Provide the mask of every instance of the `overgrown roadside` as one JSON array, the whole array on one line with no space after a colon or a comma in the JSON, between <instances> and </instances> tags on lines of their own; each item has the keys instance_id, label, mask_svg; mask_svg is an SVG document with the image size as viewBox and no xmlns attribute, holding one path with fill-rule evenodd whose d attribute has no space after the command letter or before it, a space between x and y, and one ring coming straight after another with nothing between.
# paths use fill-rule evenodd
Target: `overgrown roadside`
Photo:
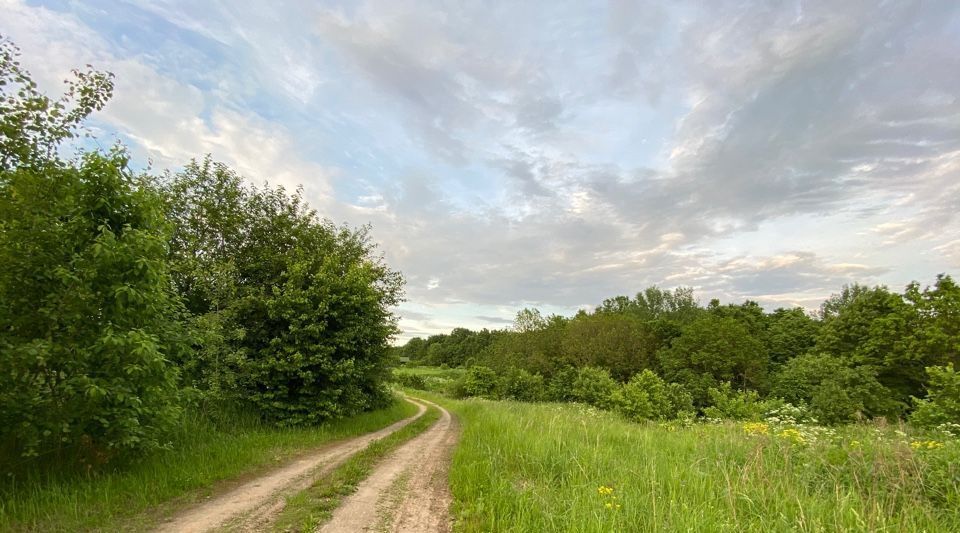
<instances>
[{"instance_id":1,"label":"overgrown roadside","mask_svg":"<svg viewBox=\"0 0 960 533\"><path fill-rule=\"evenodd\" d=\"M188 417L172 438L171 449L115 469L90 475L66 470L45 471L35 470L29 478L5 476L0 483L0 531L74 532L79 531L143 531L179 510L217 496L329 443L376 431L415 414L418 407L404 401L399 401L385 409L374 411L312 427L280 429L237 414L223 417L215 422L208 417Z\"/></svg>"},{"instance_id":2,"label":"overgrown roadside","mask_svg":"<svg viewBox=\"0 0 960 533\"><path fill-rule=\"evenodd\" d=\"M175 533L202 532L217 529L239 516L244 516L255 525L264 522L268 523L273 515L282 508L282 497L293 494L309 486L316 477L325 475L371 443L390 435L423 416L427 407L412 401L418 407L417 414L413 417L402 420L379 430L348 440L330 444L285 466L248 481L209 501L180 513L160 526L157 531Z\"/></svg>"}]
</instances>

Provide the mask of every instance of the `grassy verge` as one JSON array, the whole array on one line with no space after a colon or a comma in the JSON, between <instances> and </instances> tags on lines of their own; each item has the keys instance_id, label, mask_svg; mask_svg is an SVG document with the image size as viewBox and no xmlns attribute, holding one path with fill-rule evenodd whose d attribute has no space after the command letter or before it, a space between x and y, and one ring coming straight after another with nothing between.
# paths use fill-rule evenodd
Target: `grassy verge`
<instances>
[{"instance_id":1,"label":"grassy verge","mask_svg":"<svg viewBox=\"0 0 960 533\"><path fill-rule=\"evenodd\" d=\"M228 480L262 471L324 443L374 431L415 413L417 408L407 402L399 401L387 408L309 428L282 429L238 419L235 424L213 422L203 417L187 417L174 439L172 448L133 464L92 475L56 472L0 481L0 531L24 531L65 532L93 530L114 531L143 530L182 506L202 499L230 485Z\"/></svg>"},{"instance_id":2,"label":"grassy verge","mask_svg":"<svg viewBox=\"0 0 960 533\"><path fill-rule=\"evenodd\" d=\"M429 428L440 417L440 411L432 406L421 417L391 435L373 442L366 448L353 456L327 476L320 479L311 487L287 499L286 505L274 525L274 531L293 532L302 532L315 531L319 525L329 519L344 497L354 492L358 484L369 476L379 461L388 453Z\"/></svg>"},{"instance_id":3,"label":"grassy verge","mask_svg":"<svg viewBox=\"0 0 960 533\"><path fill-rule=\"evenodd\" d=\"M531 404L477 400L457 401L438 399L459 416L463 430L450 473L458 531L566 531L589 532L634 531L960 531L960 442L906 436L901 428L868 425L839 428L802 428L792 431L766 424L699 424L686 427L674 424L634 424L611 414L572 404Z\"/></svg>"}]
</instances>

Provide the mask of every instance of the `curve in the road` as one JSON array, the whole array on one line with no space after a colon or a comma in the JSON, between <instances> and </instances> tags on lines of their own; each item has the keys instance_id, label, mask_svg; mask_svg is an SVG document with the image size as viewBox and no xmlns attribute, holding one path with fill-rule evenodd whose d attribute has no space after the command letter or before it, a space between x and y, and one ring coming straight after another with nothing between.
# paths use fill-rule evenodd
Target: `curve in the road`
<instances>
[{"instance_id":1,"label":"curve in the road","mask_svg":"<svg viewBox=\"0 0 960 533\"><path fill-rule=\"evenodd\" d=\"M429 429L391 453L357 489L355 493L347 497L328 522L319 531L323 533L352 533L377 530L408 533L447 532L451 529L450 504L452 499L449 489L448 476L451 454L458 437L458 428L455 420L447 410L438 405L426 401L441 410L441 418Z\"/></svg>"},{"instance_id":2,"label":"curve in the road","mask_svg":"<svg viewBox=\"0 0 960 533\"><path fill-rule=\"evenodd\" d=\"M391 434L423 415L427 407L418 402L413 402L419 409L416 415L395 423L380 430L347 440L330 444L285 466L246 482L230 491L176 515L155 530L160 533L199 533L213 530L238 517L245 516L243 523L262 522L275 511L282 507L282 496L307 489L317 477L324 475L373 442Z\"/></svg>"}]
</instances>

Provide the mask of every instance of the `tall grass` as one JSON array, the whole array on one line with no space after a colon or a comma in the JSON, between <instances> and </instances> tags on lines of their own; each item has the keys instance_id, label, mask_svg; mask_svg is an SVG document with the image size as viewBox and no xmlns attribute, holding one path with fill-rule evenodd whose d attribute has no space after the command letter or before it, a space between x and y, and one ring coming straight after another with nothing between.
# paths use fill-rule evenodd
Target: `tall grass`
<instances>
[{"instance_id":1,"label":"tall grass","mask_svg":"<svg viewBox=\"0 0 960 533\"><path fill-rule=\"evenodd\" d=\"M219 489L229 485L231 479L264 470L326 442L374 431L415 413L417 408L407 402L397 401L388 408L308 428L281 429L261 424L241 414L219 418L219 422L196 413L187 417L172 441L171 448L136 462L93 474L45 469L38 469L0 480L0 531L42 531L46 532L95 530L112 531L144 529L173 513L180 506L203 499Z\"/></svg>"},{"instance_id":2,"label":"tall grass","mask_svg":"<svg viewBox=\"0 0 960 533\"><path fill-rule=\"evenodd\" d=\"M583 532L650 531L960 531L960 442L937 442L933 449L889 427L855 426L834 430L775 431L770 427L732 423L683 425L635 424L608 413L573 404L531 404L477 400L454 402L441 400L459 415L464 430L452 464L451 479L458 531L569 531Z\"/></svg>"}]
</instances>

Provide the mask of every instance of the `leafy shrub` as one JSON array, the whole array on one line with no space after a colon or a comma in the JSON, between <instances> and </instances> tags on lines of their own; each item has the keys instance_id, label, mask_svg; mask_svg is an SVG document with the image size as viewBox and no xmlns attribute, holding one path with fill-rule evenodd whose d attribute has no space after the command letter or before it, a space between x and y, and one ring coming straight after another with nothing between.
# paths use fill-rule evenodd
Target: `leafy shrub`
<instances>
[{"instance_id":1,"label":"leafy shrub","mask_svg":"<svg viewBox=\"0 0 960 533\"><path fill-rule=\"evenodd\" d=\"M929 382L927 386L927 397L923 399L914 398L915 410L911 416L910 421L914 424L921 427L934 427L947 424L960 424L960 372L955 371L953 364L949 363L945 366L928 367L926 371L929 377Z\"/></svg>"},{"instance_id":2,"label":"leafy shrub","mask_svg":"<svg viewBox=\"0 0 960 533\"><path fill-rule=\"evenodd\" d=\"M496 372L489 367L477 365L467 370L462 382L462 395L469 397L485 397L490 398L495 397L498 384L498 378Z\"/></svg>"},{"instance_id":3,"label":"leafy shrub","mask_svg":"<svg viewBox=\"0 0 960 533\"><path fill-rule=\"evenodd\" d=\"M426 380L422 376L417 374L403 373L396 373L394 374L396 381L402 386L422 390L427 390Z\"/></svg>"},{"instance_id":4,"label":"leafy shrub","mask_svg":"<svg viewBox=\"0 0 960 533\"><path fill-rule=\"evenodd\" d=\"M576 368L567 366L556 372L550 380L547 389L547 399L551 401L562 402L569 402L576 401L575 397L573 393L574 384L577 378L578 372Z\"/></svg>"},{"instance_id":5,"label":"leafy shrub","mask_svg":"<svg viewBox=\"0 0 960 533\"><path fill-rule=\"evenodd\" d=\"M750 420L761 420L766 412L778 406L778 401L774 399L765 401L761 400L759 394L755 391L749 390L743 391L733 389L729 382L723 382L716 388L707 389L711 405L704 409L704 416L713 419Z\"/></svg>"},{"instance_id":6,"label":"leafy shrub","mask_svg":"<svg viewBox=\"0 0 960 533\"><path fill-rule=\"evenodd\" d=\"M853 421L863 416L896 416L902 409L888 389L878 382L875 370L865 366L853 366L843 359L830 355L811 353L795 358L786 363L774 379L772 394L794 404L807 403L815 417L823 423L832 424Z\"/></svg>"},{"instance_id":7,"label":"leafy shrub","mask_svg":"<svg viewBox=\"0 0 960 533\"><path fill-rule=\"evenodd\" d=\"M573 401L580 402L606 409L613 406L613 393L617 390L618 386L607 370L599 368L586 366L577 370L576 377L572 385L571 394Z\"/></svg>"},{"instance_id":8,"label":"leafy shrub","mask_svg":"<svg viewBox=\"0 0 960 533\"><path fill-rule=\"evenodd\" d=\"M693 408L691 395L680 385L672 383L668 384L661 378L650 370L645 370L631 377L629 382L624 385L614 393L614 404L616 409L630 419L635 420L668 420L677 418L681 412L690 412Z\"/></svg>"},{"instance_id":9,"label":"leafy shrub","mask_svg":"<svg viewBox=\"0 0 960 533\"><path fill-rule=\"evenodd\" d=\"M534 402L544 400L546 396L546 390L543 377L539 374L532 374L522 369L510 368L503 375L499 380L498 389L500 398L522 401Z\"/></svg>"},{"instance_id":10,"label":"leafy shrub","mask_svg":"<svg viewBox=\"0 0 960 533\"><path fill-rule=\"evenodd\" d=\"M403 278L391 271L374 252L365 227L354 230L325 221L309 208L299 191L289 194L281 188L248 186L232 169L207 159L189 164L166 184L168 215L178 227L170 248L176 284L193 313L222 328L223 335L211 336L195 353L224 355L217 363L184 361L195 384L226 383L236 387L235 395L250 403L265 418L281 425L309 424L382 406L390 398L381 383L387 378L390 359L388 341L396 331L396 320L390 309L399 301Z\"/></svg>"},{"instance_id":11,"label":"leafy shrub","mask_svg":"<svg viewBox=\"0 0 960 533\"><path fill-rule=\"evenodd\" d=\"M105 154L89 153L76 166L52 163L42 168L20 168L2 173L0 199L0 350L3 354L0 375L0 441L27 456L67 449L81 452L85 460L102 463L121 451L145 451L165 445L164 434L179 414L176 369L172 363L186 348L187 335L177 294L173 292L166 257L167 228L162 217L162 204L157 194L126 170L127 158L121 151Z\"/></svg>"}]
</instances>

